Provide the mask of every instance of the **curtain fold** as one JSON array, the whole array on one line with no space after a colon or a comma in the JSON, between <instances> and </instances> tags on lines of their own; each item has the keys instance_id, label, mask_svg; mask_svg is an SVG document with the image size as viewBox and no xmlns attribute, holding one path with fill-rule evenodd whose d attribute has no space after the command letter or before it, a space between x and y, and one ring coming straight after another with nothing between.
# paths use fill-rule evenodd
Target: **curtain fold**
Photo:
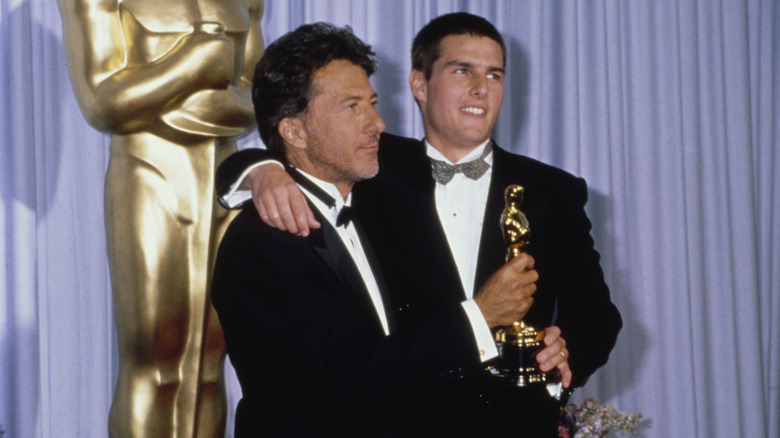
<instances>
[{"instance_id":1,"label":"curtain fold","mask_svg":"<svg viewBox=\"0 0 780 438\"><path fill-rule=\"evenodd\" d=\"M661 0L656 2L508 0L479 1L267 0L262 29L267 43L306 22L325 21L348 26L377 50L380 69L373 80L389 132L422 138L422 123L408 87L411 42L416 31L436 15L461 10L480 14L495 24L506 38L508 63L504 104L494 136L500 145L567 170L589 181L588 210L607 281L626 323L610 360L574 398L592 397L626 411L641 411L647 418L639 437L780 437L780 67L780 6L774 0ZM65 66L60 18L54 3L46 0L0 0L0 100L0 193L2 197L2 293L0 300L0 425L9 437L104 436L117 372L117 352L103 223L103 188L109 137L89 127L78 109ZM241 395L229 369L231 407ZM261 146L256 134L243 141L244 147Z\"/></svg>"}]
</instances>

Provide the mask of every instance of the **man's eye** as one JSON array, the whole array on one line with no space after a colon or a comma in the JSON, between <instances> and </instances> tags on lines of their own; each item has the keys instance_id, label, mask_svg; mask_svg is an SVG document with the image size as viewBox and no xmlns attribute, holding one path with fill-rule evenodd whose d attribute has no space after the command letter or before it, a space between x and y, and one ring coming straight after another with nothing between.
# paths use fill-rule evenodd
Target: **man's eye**
<instances>
[{"instance_id":1,"label":"man's eye","mask_svg":"<svg viewBox=\"0 0 780 438\"><path fill-rule=\"evenodd\" d=\"M490 73L489 75L488 73L488 78L496 80L502 80L502 75L498 73Z\"/></svg>"}]
</instances>

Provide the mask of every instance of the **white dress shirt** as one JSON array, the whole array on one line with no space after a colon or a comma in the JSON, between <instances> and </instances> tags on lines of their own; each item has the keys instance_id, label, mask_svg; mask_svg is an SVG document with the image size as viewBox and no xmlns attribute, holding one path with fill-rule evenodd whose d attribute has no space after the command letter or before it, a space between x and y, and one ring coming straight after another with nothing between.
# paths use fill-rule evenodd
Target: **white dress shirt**
<instances>
[{"instance_id":1,"label":"white dress shirt","mask_svg":"<svg viewBox=\"0 0 780 438\"><path fill-rule=\"evenodd\" d=\"M469 317L481 355L482 361L489 360L498 355L493 336L478 307L473 300L476 269L485 209L492 172L493 152L484 158L491 167L479 179L473 180L459 172L445 185L436 182L435 195L437 212L458 270L465 294L463 306ZM487 141L473 150L456 163L451 162L426 141L427 154L431 158L453 164L465 163L480 157L484 151Z\"/></svg>"}]
</instances>

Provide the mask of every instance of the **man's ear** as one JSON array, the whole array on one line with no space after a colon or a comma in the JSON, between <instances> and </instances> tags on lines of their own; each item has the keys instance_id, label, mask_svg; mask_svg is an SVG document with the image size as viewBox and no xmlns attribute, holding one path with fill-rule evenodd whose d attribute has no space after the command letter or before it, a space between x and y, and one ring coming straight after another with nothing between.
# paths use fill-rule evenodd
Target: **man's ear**
<instances>
[{"instance_id":1,"label":"man's ear","mask_svg":"<svg viewBox=\"0 0 780 438\"><path fill-rule=\"evenodd\" d=\"M415 99L419 102L427 102L427 82L425 76L423 72L415 69L410 73L409 82L410 88L413 95Z\"/></svg>"},{"instance_id":2,"label":"man's ear","mask_svg":"<svg viewBox=\"0 0 780 438\"><path fill-rule=\"evenodd\" d=\"M277 128L279 134L287 145L300 149L306 149L307 143L306 131L303 120L299 118L287 117L280 121Z\"/></svg>"}]
</instances>

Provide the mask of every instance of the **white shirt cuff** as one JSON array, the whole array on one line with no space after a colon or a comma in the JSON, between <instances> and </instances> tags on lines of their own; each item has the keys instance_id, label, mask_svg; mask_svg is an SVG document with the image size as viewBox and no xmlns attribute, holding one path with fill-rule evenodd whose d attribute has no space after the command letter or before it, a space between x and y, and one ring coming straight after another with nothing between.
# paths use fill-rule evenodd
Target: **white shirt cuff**
<instances>
[{"instance_id":1,"label":"white shirt cuff","mask_svg":"<svg viewBox=\"0 0 780 438\"><path fill-rule=\"evenodd\" d=\"M479 352L481 361L485 362L498 356L498 352L493 335L476 303L472 298L461 303L470 322L475 338Z\"/></svg>"},{"instance_id":2,"label":"white shirt cuff","mask_svg":"<svg viewBox=\"0 0 780 438\"><path fill-rule=\"evenodd\" d=\"M279 161L269 159L258 162L248 167L239 177L236 181L234 181L227 193L221 197L222 203L230 208L234 208L244 203L252 198L251 190L245 189L240 189L240 187L247 175L254 169L262 165L271 163L284 167Z\"/></svg>"}]
</instances>

